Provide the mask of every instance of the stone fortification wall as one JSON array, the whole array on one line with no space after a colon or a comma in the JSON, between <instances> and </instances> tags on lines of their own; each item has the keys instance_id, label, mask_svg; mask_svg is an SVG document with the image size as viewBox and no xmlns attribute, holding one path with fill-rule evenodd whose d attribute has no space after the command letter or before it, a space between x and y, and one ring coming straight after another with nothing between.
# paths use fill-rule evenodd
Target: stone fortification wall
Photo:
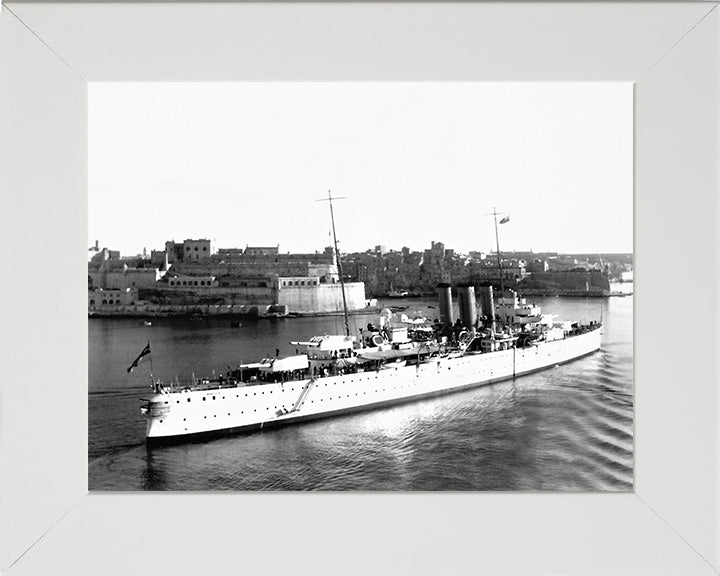
<instances>
[{"instance_id":1,"label":"stone fortification wall","mask_svg":"<svg viewBox=\"0 0 720 576\"><path fill-rule=\"evenodd\" d=\"M146 302L139 302L133 305L105 305L89 309L89 317L144 317L148 318L157 317L208 316L262 317L279 313L284 314L286 311L273 305L260 304L256 305L185 305L153 304Z\"/></svg>"},{"instance_id":2,"label":"stone fortification wall","mask_svg":"<svg viewBox=\"0 0 720 576\"><path fill-rule=\"evenodd\" d=\"M191 290L181 290L169 287L162 289L140 289L139 298L154 304L174 306L193 305L226 305L273 304L275 299L273 287L246 286L248 287L232 286L233 287L195 287Z\"/></svg>"},{"instance_id":3,"label":"stone fortification wall","mask_svg":"<svg viewBox=\"0 0 720 576\"><path fill-rule=\"evenodd\" d=\"M321 284L314 286L290 286L277 288L277 304L287 306L289 312L306 313L320 312L321 313L342 311L343 307L341 286L338 282L334 284ZM365 287L363 282L345 283L346 302L349 310L358 310L366 307Z\"/></svg>"},{"instance_id":4,"label":"stone fortification wall","mask_svg":"<svg viewBox=\"0 0 720 576\"><path fill-rule=\"evenodd\" d=\"M335 257L330 253L301 253L273 254L243 253L237 250L229 249L220 249L217 254L211 256L212 259L218 261L222 260L227 261L262 261L275 262L298 261L318 263L333 263Z\"/></svg>"},{"instance_id":5,"label":"stone fortification wall","mask_svg":"<svg viewBox=\"0 0 720 576\"><path fill-rule=\"evenodd\" d=\"M163 274L156 268L134 268L124 269L120 268L115 270L89 270L88 275L93 288L99 288L120 290L131 289L148 288L154 286Z\"/></svg>"},{"instance_id":6,"label":"stone fortification wall","mask_svg":"<svg viewBox=\"0 0 720 576\"><path fill-rule=\"evenodd\" d=\"M595 292L610 291L608 276L598 271L550 271L548 272L537 272L530 275L517 285L517 289L522 292L523 289L540 290L545 290L551 292L584 292L584 291Z\"/></svg>"},{"instance_id":7,"label":"stone fortification wall","mask_svg":"<svg viewBox=\"0 0 720 576\"><path fill-rule=\"evenodd\" d=\"M252 258L223 261L219 261L213 258L208 260L189 263L184 262L174 265L173 272L185 275L206 276L263 277L282 276L328 276L336 273L336 268L332 263L312 262L292 259L275 261L274 259L258 258Z\"/></svg>"}]
</instances>

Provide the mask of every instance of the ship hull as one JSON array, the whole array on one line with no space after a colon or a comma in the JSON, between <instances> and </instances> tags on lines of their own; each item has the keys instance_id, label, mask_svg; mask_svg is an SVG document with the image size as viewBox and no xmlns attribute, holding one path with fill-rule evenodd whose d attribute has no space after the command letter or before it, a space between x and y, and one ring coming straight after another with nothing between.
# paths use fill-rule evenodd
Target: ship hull
<instances>
[{"instance_id":1,"label":"ship hull","mask_svg":"<svg viewBox=\"0 0 720 576\"><path fill-rule=\"evenodd\" d=\"M510 379L572 361L595 352L600 348L601 329L530 347L452 358L434 358L423 364L376 371L367 371L344 375L277 383L172 393L157 395L152 400L162 408L162 414L148 418L146 434L149 445L184 442L283 426L356 412L371 410L469 389Z\"/></svg>"}]
</instances>

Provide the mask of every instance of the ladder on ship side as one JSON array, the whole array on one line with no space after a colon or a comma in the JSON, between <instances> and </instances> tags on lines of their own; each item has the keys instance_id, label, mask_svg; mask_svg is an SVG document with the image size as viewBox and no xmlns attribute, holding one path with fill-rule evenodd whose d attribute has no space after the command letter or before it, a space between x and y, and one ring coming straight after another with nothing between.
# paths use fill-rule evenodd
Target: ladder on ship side
<instances>
[{"instance_id":1,"label":"ladder on ship side","mask_svg":"<svg viewBox=\"0 0 720 576\"><path fill-rule=\"evenodd\" d=\"M299 410L307 398L311 389L313 388L317 380L313 378L303 388L299 396L294 404L292 408L288 413L291 413Z\"/></svg>"}]
</instances>

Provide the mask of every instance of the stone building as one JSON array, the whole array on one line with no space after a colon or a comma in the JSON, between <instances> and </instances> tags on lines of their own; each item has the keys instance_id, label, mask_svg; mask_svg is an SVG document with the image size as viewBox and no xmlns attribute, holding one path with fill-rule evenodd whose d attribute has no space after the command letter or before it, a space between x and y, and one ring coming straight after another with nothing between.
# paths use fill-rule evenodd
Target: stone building
<instances>
[{"instance_id":1,"label":"stone building","mask_svg":"<svg viewBox=\"0 0 720 576\"><path fill-rule=\"evenodd\" d=\"M207 239L197 239L199 240L186 239L183 243L183 262L190 262L208 259L212 253L211 241Z\"/></svg>"}]
</instances>

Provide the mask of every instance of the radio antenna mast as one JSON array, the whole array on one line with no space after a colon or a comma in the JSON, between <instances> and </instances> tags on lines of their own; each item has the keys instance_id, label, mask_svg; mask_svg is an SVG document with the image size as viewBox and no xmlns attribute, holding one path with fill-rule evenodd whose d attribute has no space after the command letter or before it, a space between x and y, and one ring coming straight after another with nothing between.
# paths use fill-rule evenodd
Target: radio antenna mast
<instances>
[{"instance_id":1,"label":"radio antenna mast","mask_svg":"<svg viewBox=\"0 0 720 576\"><path fill-rule=\"evenodd\" d=\"M339 253L335 227L333 206L332 201L335 200L345 199L347 197L337 197L333 198L329 189L328 192L328 198L317 200L318 201L328 201L330 209L331 221L333 237L335 258L339 276L341 287L343 306L343 314L346 337L350 335L349 326L347 305L340 253Z\"/></svg>"}]
</instances>

